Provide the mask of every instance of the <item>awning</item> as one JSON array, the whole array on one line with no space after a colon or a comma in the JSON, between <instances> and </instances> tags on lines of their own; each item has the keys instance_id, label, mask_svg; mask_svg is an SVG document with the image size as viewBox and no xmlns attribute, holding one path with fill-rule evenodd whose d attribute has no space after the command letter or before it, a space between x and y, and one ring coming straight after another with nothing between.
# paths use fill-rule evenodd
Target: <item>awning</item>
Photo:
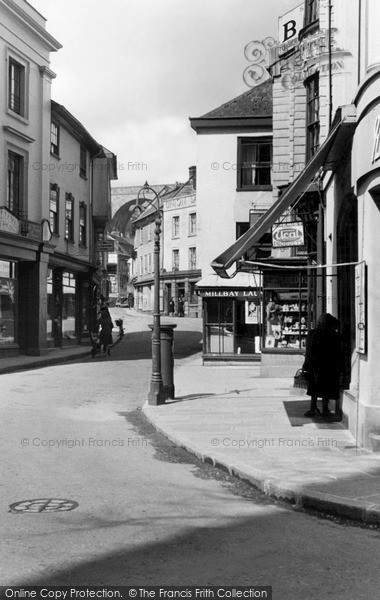
<instances>
[{"instance_id":1,"label":"awning","mask_svg":"<svg viewBox=\"0 0 380 600\"><path fill-rule=\"evenodd\" d=\"M229 278L227 270L251 248L258 243L262 236L269 231L271 227L279 218L307 189L318 170L326 164L329 169L333 169L338 161L340 153L335 151L338 146L342 149L347 145L347 141L351 139L355 128L356 120L354 106L341 107L338 111L329 135L308 163L303 171L270 208L253 226L225 251L212 262L211 266L220 277Z\"/></svg>"},{"instance_id":2,"label":"awning","mask_svg":"<svg viewBox=\"0 0 380 600\"><path fill-rule=\"evenodd\" d=\"M228 279L222 278L218 275L216 273L207 275L197 282L195 286L198 290L205 289L226 288L247 289L260 287L262 284L260 273L239 272L233 277Z\"/></svg>"}]
</instances>

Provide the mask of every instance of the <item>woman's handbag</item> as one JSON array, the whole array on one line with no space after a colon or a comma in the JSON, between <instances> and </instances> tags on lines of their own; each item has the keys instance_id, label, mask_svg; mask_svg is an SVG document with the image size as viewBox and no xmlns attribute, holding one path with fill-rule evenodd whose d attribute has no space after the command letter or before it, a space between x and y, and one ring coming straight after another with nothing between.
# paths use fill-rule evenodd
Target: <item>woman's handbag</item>
<instances>
[{"instance_id":1,"label":"woman's handbag","mask_svg":"<svg viewBox=\"0 0 380 600\"><path fill-rule=\"evenodd\" d=\"M297 388L306 389L307 389L309 381L309 375L308 371L305 370L301 368L301 369L297 370L297 371L294 377L294 382L293 387Z\"/></svg>"}]
</instances>

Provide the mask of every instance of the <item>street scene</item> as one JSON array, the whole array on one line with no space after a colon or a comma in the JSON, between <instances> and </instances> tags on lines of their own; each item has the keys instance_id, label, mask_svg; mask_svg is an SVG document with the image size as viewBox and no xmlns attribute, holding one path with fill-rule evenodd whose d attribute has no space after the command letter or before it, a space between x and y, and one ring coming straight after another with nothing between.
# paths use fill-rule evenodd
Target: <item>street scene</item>
<instances>
[{"instance_id":1,"label":"street scene","mask_svg":"<svg viewBox=\"0 0 380 600\"><path fill-rule=\"evenodd\" d=\"M74 598L191 599L260 598L290 600L371 599L379 596L380 490L380 341L379 321L380 135L380 4L372 0L331 0L205 0L81 0L0 0L0 128L0 407L1 421L0 600L12 598L67 600Z\"/></svg>"},{"instance_id":2,"label":"street scene","mask_svg":"<svg viewBox=\"0 0 380 600\"><path fill-rule=\"evenodd\" d=\"M150 372L150 341L147 332L148 317L125 315L127 333L114 348L107 362L87 357L53 366L2 375L2 418L4 434L2 461L6 466L1 495L8 503L48 497L78 503L74 511L32 513L2 512L2 583L14 586L59 586L162 585L220 585L272 585L275 598L374 598L379 582L377 563L379 532L377 528L359 526L354 521L302 510L280 500L269 498L253 487L172 444L149 424L142 414ZM178 324L175 378L186 381L200 366L199 344L201 333L197 319L175 320ZM190 425L195 437L202 425L187 413L200 394L188 395L178 389L177 405L183 422ZM212 437L240 439L239 427L230 428L214 413ZM227 461L244 463L244 449L234 448ZM339 431L320 429L317 437L337 439ZM173 422L171 415L161 421L161 429L171 430ZM248 372L245 379L254 388L259 378ZM205 419L210 408L207 397L202 403ZM326 447L320 454L329 456L338 450ZM277 401L291 400L283 389ZM186 442L184 431L179 427L176 434ZM250 439L250 428L245 424L245 438ZM238 394L226 383L226 393ZM212 457L211 439L205 451ZM223 393L213 397L223 403ZM356 470L355 477L360 479L365 475ZM361 467L371 473L368 462ZM259 403L255 409L260 419ZM277 453L272 466L280 459ZM311 430L305 438L315 435Z\"/></svg>"}]
</instances>

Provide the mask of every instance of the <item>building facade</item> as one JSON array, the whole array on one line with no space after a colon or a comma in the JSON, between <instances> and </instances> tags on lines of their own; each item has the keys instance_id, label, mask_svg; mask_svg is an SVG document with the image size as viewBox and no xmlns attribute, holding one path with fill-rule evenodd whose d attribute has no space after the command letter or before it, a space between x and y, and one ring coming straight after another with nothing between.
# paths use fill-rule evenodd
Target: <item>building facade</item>
<instances>
[{"instance_id":1,"label":"building facade","mask_svg":"<svg viewBox=\"0 0 380 600\"><path fill-rule=\"evenodd\" d=\"M284 248L289 252L289 237L295 236L295 228L286 225L290 215L297 225L301 222L306 240L306 267L300 265L298 286L300 294L298 328L302 327L302 301L306 301L307 313L304 317L307 329L314 326L320 314L327 311L339 318L344 350L344 371L342 381L341 404L337 409L337 417L342 414L358 444L371 447L371 438L380 432L379 374L376 366L380 358L380 345L378 339L378 269L377 232L379 225L379 168L380 126L379 103L380 53L376 24L380 15L380 7L371 0L351 2L349 11L342 0L313 0L304 3L280 19L279 43L271 49L270 71L273 81L273 178L279 194L272 206L251 229L211 263L216 271L225 276L232 265L257 243L264 231L272 231L272 248L275 240L274 227L281 221L288 227ZM281 375L284 359L271 350L263 354L264 374ZM289 308L277 293L276 301L281 314L280 335L282 340L286 331L286 319ZM286 367L302 365L302 345L291 360L286 358ZM274 279L278 294L285 286L277 275ZM279 163L285 166L281 170L275 167ZM293 266L288 255L288 267ZM252 269L258 262L251 261Z\"/></svg>"},{"instance_id":2,"label":"building facade","mask_svg":"<svg viewBox=\"0 0 380 600\"><path fill-rule=\"evenodd\" d=\"M199 246L200 223L197 211L197 206L195 186L195 169L190 167L190 177L188 182L184 184L176 184L173 188L165 187L160 195L161 212L160 257L160 304L162 312L167 315L171 312L169 302L174 301L174 313L179 316L200 317L201 313L200 303L195 286L201 276ZM138 310L147 311L153 311L154 295L154 242L156 227L156 211L149 207L139 217L134 220L135 230L135 277L134 281L135 289L135 306Z\"/></svg>"},{"instance_id":3,"label":"building facade","mask_svg":"<svg viewBox=\"0 0 380 600\"><path fill-rule=\"evenodd\" d=\"M216 255L243 235L272 204L272 82L264 83L200 117L191 119L191 125L197 134L198 163L197 168L197 205L202 228L200 239L202 280L197 284L198 292L203 302L204 327L203 356L204 361L235 361L252 360L260 354L263 316L262 301L262 281L260 272L236 272L236 267L232 268L228 280L215 274L211 264ZM261 239L260 258L268 256L267 240Z\"/></svg>"},{"instance_id":4,"label":"building facade","mask_svg":"<svg viewBox=\"0 0 380 600\"><path fill-rule=\"evenodd\" d=\"M45 225L49 218L49 208L50 118L51 83L55 76L49 67L50 53L60 50L61 46L46 30L46 20L25 0L1 0L0 5L0 47L1 57L0 76L2 93L0 99L1 126L0 195L0 356L8 356L20 352L39 353L41 347L46 341L46 305L42 304L42 298L46 298L46 278L48 258L50 249Z\"/></svg>"},{"instance_id":5,"label":"building facade","mask_svg":"<svg viewBox=\"0 0 380 600\"><path fill-rule=\"evenodd\" d=\"M88 340L90 330L95 327L97 301L107 287L101 265L106 256L96 245L96 234L101 236L110 217L110 180L116 177L116 158L99 145L67 110L51 100L51 82L55 76L49 68L49 54L62 46L46 32L44 18L24 0L0 1L0 47L2 55L0 74L5 92L0 98L0 108L3 134L1 141L0 177L3 184L0 188L0 357L19 353L39 355L45 353L49 347L60 347Z\"/></svg>"}]
</instances>

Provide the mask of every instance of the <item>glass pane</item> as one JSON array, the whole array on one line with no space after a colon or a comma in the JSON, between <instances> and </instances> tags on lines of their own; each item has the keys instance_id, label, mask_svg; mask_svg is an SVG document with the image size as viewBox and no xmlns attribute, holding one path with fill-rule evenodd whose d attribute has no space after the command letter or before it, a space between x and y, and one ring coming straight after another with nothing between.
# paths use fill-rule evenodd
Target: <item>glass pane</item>
<instances>
[{"instance_id":1,"label":"glass pane","mask_svg":"<svg viewBox=\"0 0 380 600\"><path fill-rule=\"evenodd\" d=\"M63 274L63 291L62 314L62 334L64 338L75 336L76 329L75 308L76 301L75 290L75 279L73 275L67 272Z\"/></svg>"},{"instance_id":2,"label":"glass pane","mask_svg":"<svg viewBox=\"0 0 380 600\"><path fill-rule=\"evenodd\" d=\"M15 342L15 308L16 286L16 282L14 279L1 277L0 280L0 345L4 344L13 343Z\"/></svg>"}]
</instances>

